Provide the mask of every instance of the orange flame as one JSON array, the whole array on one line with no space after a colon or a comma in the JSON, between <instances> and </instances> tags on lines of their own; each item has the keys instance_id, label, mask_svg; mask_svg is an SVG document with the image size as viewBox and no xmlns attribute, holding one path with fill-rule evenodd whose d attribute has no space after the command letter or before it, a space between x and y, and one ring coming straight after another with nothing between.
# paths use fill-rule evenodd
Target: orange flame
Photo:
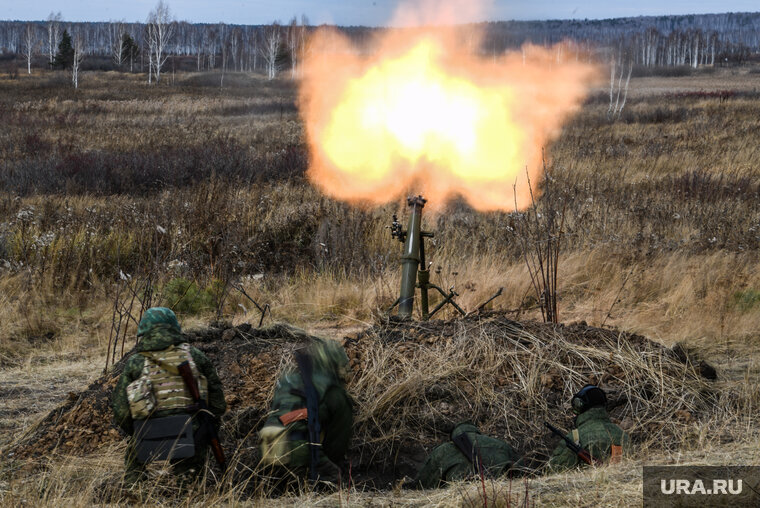
<instances>
[{"instance_id":1,"label":"orange flame","mask_svg":"<svg viewBox=\"0 0 760 508\"><path fill-rule=\"evenodd\" d=\"M348 40L333 31L321 30L312 38L300 90L301 111L304 118L311 157L308 175L328 195L354 203L384 204L409 191L420 192L439 205L454 194L462 195L478 210L509 210L526 207L530 201L527 175L535 186L541 169L541 149L560 132L563 121L580 105L596 72L592 66L575 62L558 62L557 50L527 46L496 58L478 57L470 48L478 48L477 33L463 38L461 29L399 29L385 31L371 47L371 56L363 56Z\"/></svg>"}]
</instances>

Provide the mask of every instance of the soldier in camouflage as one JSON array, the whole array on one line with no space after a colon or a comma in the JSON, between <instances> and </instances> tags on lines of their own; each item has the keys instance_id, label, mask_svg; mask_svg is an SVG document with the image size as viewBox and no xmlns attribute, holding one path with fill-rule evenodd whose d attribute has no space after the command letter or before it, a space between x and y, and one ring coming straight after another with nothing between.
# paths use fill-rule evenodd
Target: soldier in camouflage
<instances>
[{"instance_id":1,"label":"soldier in camouflage","mask_svg":"<svg viewBox=\"0 0 760 508\"><path fill-rule=\"evenodd\" d=\"M221 382L212 363L202 352L186 343L175 314L168 308L157 307L149 309L145 312L138 326L137 334L140 339L136 351L128 360L114 390L111 404L114 414L114 421L130 438L125 457L125 485L133 485L145 475L145 465L137 460L135 439L132 435L135 421L147 418L158 418L179 414L187 414L193 401L176 367L183 362L188 360L202 397L206 399L209 409L218 418L226 411L226 405ZM203 470L206 456L206 447L196 447L195 455L187 459L171 459L174 473L190 481ZM193 418L193 430L198 427Z\"/></svg>"},{"instance_id":2,"label":"soldier in camouflage","mask_svg":"<svg viewBox=\"0 0 760 508\"><path fill-rule=\"evenodd\" d=\"M444 483L463 480L482 475L489 478L495 478L508 473L515 473L521 470L522 464L511 446L504 441L481 434L477 427L469 422L464 422L457 425L451 433L451 440L436 447L428 457L412 483L408 487L431 489L440 487ZM462 433L466 436L465 440L460 439Z\"/></svg>"},{"instance_id":3,"label":"soldier in camouflage","mask_svg":"<svg viewBox=\"0 0 760 508\"><path fill-rule=\"evenodd\" d=\"M353 403L345 387L348 375L348 358L343 347L334 340L314 338L304 352L311 359L312 371L311 382L318 397L318 420L322 435L319 450L316 476L321 480L334 483L340 479L340 467L349 448L353 421L352 411ZM261 441L262 463L272 468L272 476L285 481L303 478L311 466L306 388L299 368L292 368L285 371L278 379L269 415L260 434Z\"/></svg>"},{"instance_id":4,"label":"soldier in camouflage","mask_svg":"<svg viewBox=\"0 0 760 508\"><path fill-rule=\"evenodd\" d=\"M611 422L606 409L606 396L603 390L593 385L587 385L572 397L571 405L577 416L575 422L576 427L566 436L587 451L593 459L617 461L630 450L630 436L618 426ZM551 471L560 471L570 469L584 464L573 451L571 451L563 440L557 446L550 457L548 466Z\"/></svg>"}]
</instances>

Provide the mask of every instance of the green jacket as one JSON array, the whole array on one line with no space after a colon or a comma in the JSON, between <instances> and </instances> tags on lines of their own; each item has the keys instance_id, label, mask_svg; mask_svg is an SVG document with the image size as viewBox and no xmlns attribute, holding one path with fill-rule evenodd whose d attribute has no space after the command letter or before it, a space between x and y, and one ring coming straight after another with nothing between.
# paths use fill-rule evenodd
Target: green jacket
<instances>
[{"instance_id":1,"label":"green jacket","mask_svg":"<svg viewBox=\"0 0 760 508\"><path fill-rule=\"evenodd\" d=\"M128 360L113 392L111 404L114 414L114 422L128 434L132 434L133 422L130 412L126 389L127 385L139 378L143 370L145 358L139 354L134 354ZM200 373L206 377L208 384L209 409L219 418L226 410L226 405L221 382L213 365L206 355L196 348L191 346L190 353ZM173 345L178 345L185 342L184 336L179 332L166 326L157 325L144 335L137 346L137 351L161 351ZM180 411L169 411L155 416L165 416L178 413Z\"/></svg>"},{"instance_id":2,"label":"green jacket","mask_svg":"<svg viewBox=\"0 0 760 508\"><path fill-rule=\"evenodd\" d=\"M414 481L414 486L430 489L439 487L441 483L462 480L476 475L478 470L468 459L462 451L452 442L447 442L435 448L426 460ZM520 463L512 447L504 441L481 434L475 425L468 423L461 423L451 433L451 439L462 433L466 433L470 440L480 452L481 459L488 476L492 478L503 475L513 466L520 467Z\"/></svg>"},{"instance_id":3,"label":"green jacket","mask_svg":"<svg viewBox=\"0 0 760 508\"><path fill-rule=\"evenodd\" d=\"M313 362L312 382L319 397L319 421L323 437L321 450L334 464L340 464L349 448L352 433L353 417L352 413L353 402L345 388L345 378L347 374L348 359L344 349L335 341L315 338L307 351ZM279 417L294 410L306 407L303 382L300 373L296 368L283 373L277 382L269 415L265 426L281 426ZM308 445L308 428L306 420L292 422L287 428L291 446L289 466L296 468L310 466L310 455Z\"/></svg>"},{"instance_id":4,"label":"green jacket","mask_svg":"<svg viewBox=\"0 0 760 508\"><path fill-rule=\"evenodd\" d=\"M576 426L581 447L588 451L592 457L604 460L610 456L612 444L622 446L624 455L630 451L630 437L618 426L612 423L605 408L598 407L590 409L576 417ZM563 439L557 446L550 457L548 465L551 470L558 471L569 469L585 463L578 459L577 455L569 449ZM573 441L573 432L566 436Z\"/></svg>"}]
</instances>

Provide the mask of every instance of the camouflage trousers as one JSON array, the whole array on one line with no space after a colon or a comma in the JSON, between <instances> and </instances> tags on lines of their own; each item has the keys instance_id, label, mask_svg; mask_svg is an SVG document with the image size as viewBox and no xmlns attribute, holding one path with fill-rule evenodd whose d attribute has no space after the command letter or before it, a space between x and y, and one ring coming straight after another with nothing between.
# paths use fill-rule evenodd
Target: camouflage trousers
<instances>
[{"instance_id":1,"label":"camouflage trousers","mask_svg":"<svg viewBox=\"0 0 760 508\"><path fill-rule=\"evenodd\" d=\"M169 461L171 465L173 473L181 483L193 483L203 473L205 466L207 454L207 447L201 447L196 449L196 454L192 457L181 459L173 459ZM134 438L130 438L125 454L125 467L124 484L128 487L133 485L146 478L146 465L138 460L136 452L135 442Z\"/></svg>"}]
</instances>

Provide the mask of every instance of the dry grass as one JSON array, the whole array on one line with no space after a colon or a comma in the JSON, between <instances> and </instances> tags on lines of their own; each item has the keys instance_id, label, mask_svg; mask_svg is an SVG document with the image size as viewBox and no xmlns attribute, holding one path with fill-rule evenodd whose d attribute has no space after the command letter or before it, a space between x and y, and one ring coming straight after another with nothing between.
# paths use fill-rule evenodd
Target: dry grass
<instances>
[{"instance_id":1,"label":"dry grass","mask_svg":"<svg viewBox=\"0 0 760 508\"><path fill-rule=\"evenodd\" d=\"M173 86L148 87L136 77L118 73L85 73L78 92L68 88L62 78L46 73L0 81L0 188L0 390L31 389L9 405L13 436L24 430L59 397L95 372L87 362L96 359L98 372L108 337L113 291L121 270L138 277L154 269L160 273L158 300L167 282L182 276L205 288L217 281L239 281L258 302L272 304L272 316L312 329L364 327L396 298L398 246L383 228L402 203L375 210L357 210L323 197L305 181L306 155L291 84L244 75L230 76L222 90L215 75L177 76ZM635 78L620 122L606 122L604 98L592 97L549 150L555 192L538 204L566 202L568 213L559 274L559 317L562 322L582 320L644 334L664 344L685 343L719 366L720 385L730 393L699 423L677 421L658 411L631 421L636 430L656 421L681 439L657 444L654 436L629 463L590 472L531 479L530 492L536 506L622 506L640 502L640 465L648 463L757 461L755 377L760 371L755 351L760 327L760 277L756 261L760 243L760 167L760 109L752 76L717 73L686 78ZM378 443L391 443L411 431L404 419L437 424L443 414L439 403L411 396L432 382L456 386L481 412L507 414L540 386L542 370L556 368L568 375L563 398L587 373L548 363L551 357L526 359L481 337L467 348L455 347L456 334L444 349L378 348L368 356L364 377L355 380L362 403L359 419L360 431ZM433 283L457 288L462 306L471 310L502 286L505 294L492 304L521 318L537 316L529 278L519 254L520 221L510 213L479 214L456 202L439 215L427 214L424 221L437 235L427 254L434 263ZM110 448L98 456L74 461L61 456L43 468L0 472L0 503L86 506L99 499L127 502L120 491L110 490L121 469L120 449ZM350 492L279 499L276 503L336 506L343 503L462 506L475 499L477 486L460 485L440 492ZM145 493L147 504L270 504L270 500L246 499L240 491L204 492L194 501L167 488ZM508 401L496 393L489 373L505 365L522 374ZM246 298L232 291L221 310L224 317L237 321L258 319ZM634 350L621 349L625 372L657 375ZM674 93L711 90L735 90L729 100ZM208 321L213 312L180 316L184 323ZM590 364L604 360L597 350L582 351ZM677 401L691 414L695 399L687 395ZM493 484L491 492L502 499L508 484ZM537 422L516 422L521 436ZM571 345L557 341L558 354L569 354ZM668 398L677 398L674 380Z\"/></svg>"},{"instance_id":2,"label":"dry grass","mask_svg":"<svg viewBox=\"0 0 760 508\"><path fill-rule=\"evenodd\" d=\"M67 460L61 456L56 462L61 465L51 471L31 474L23 482L0 479L0 501L5 506L62 506L83 507L92 505L93 500L107 500L116 505L140 503L156 506L263 506L380 506L398 506L483 507L480 483L461 483L433 491L409 491L394 489L381 493L347 489L328 495L305 492L296 497L240 499L233 494L195 491L178 493L169 482L161 482L159 487L135 493L123 492L115 488L121 463L120 449L113 449L93 458ZM642 464L653 465L727 465L756 463L758 458L758 438L747 438L733 444L730 449L708 445L703 450L650 456L645 453L616 465L533 478L526 481L530 506L541 507L577 506L590 508L599 506L622 507L641 505L642 496ZM512 507L519 507L525 498L526 482L518 480L512 481L489 481L485 487L490 506L505 507L509 495Z\"/></svg>"},{"instance_id":3,"label":"dry grass","mask_svg":"<svg viewBox=\"0 0 760 508\"><path fill-rule=\"evenodd\" d=\"M375 327L347 346L355 374L348 387L357 400L356 437L353 460L355 471L370 464L379 469L399 453L407 457L422 442L438 442L462 415L478 421L485 432L510 439L535 467L555 441L540 429L542 420L549 419L560 425L556 404L565 405L575 387L596 376L614 400L622 401L611 413L634 435L635 453L624 464L583 472L528 479L528 496L539 506L555 506L577 501L583 506L624 505L640 497L640 465L656 463L730 462L724 443L743 450L749 442L756 444L757 410L760 394L755 386L747 384L742 392L731 386L718 397L711 385L657 345L597 331L581 339L578 333L590 333L583 327L556 329L551 325L520 325L498 320L471 319L443 324L392 324ZM138 498L149 504L259 505L273 502L259 484L262 473L247 461L248 451L235 449L230 462L238 463L238 474L213 487L214 481L197 485L191 493L178 488L160 466L152 468L152 480L144 483L138 493L122 491L119 482L124 442L100 447L98 454L82 458L56 452L37 461L14 462L11 456L0 473L2 503L19 506L34 495L42 505L65 504L79 507L94 502L123 503ZM304 491L297 497L280 498L274 502L332 506L350 498L358 504L397 502L405 505L480 506L480 484L458 484L445 491L402 493L392 488L381 493L346 491L326 496ZM488 482L489 505L503 505L512 488L512 503L524 498L525 483L512 484L504 481ZM399 463L399 471L412 472L411 464Z\"/></svg>"}]
</instances>

